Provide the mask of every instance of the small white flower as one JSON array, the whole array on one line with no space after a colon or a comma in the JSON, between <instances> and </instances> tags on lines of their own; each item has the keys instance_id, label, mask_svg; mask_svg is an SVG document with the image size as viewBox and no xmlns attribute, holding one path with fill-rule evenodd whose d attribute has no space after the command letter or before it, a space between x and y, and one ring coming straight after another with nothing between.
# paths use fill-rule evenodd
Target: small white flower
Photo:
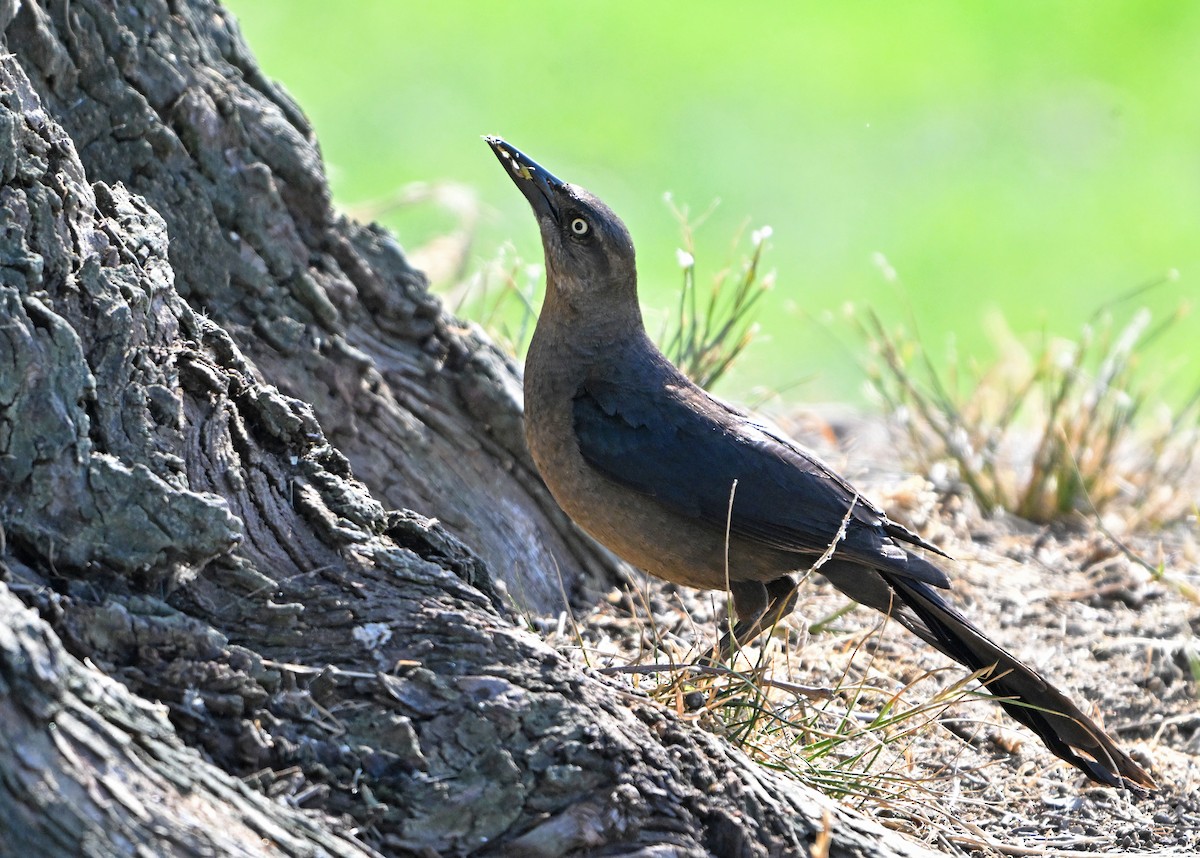
<instances>
[{"instance_id":1,"label":"small white flower","mask_svg":"<svg viewBox=\"0 0 1200 858\"><path fill-rule=\"evenodd\" d=\"M773 234L773 229L770 225L765 225L759 229L752 232L751 238L753 246L757 247L761 245L765 240L770 238Z\"/></svg>"},{"instance_id":2,"label":"small white flower","mask_svg":"<svg viewBox=\"0 0 1200 858\"><path fill-rule=\"evenodd\" d=\"M676 252L677 260L680 267L686 270L694 267L695 263L693 255L685 250L681 249L677 249Z\"/></svg>"},{"instance_id":3,"label":"small white flower","mask_svg":"<svg viewBox=\"0 0 1200 858\"><path fill-rule=\"evenodd\" d=\"M877 251L872 254L872 261L887 282L895 282L898 276L896 271L883 253Z\"/></svg>"}]
</instances>

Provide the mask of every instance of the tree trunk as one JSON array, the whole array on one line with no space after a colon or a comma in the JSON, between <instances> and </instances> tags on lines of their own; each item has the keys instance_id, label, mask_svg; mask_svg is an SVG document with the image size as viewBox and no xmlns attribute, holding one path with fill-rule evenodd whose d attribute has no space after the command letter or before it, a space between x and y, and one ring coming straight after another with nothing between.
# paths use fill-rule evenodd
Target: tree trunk
<instances>
[{"instance_id":1,"label":"tree trunk","mask_svg":"<svg viewBox=\"0 0 1200 858\"><path fill-rule=\"evenodd\" d=\"M560 575L568 592L615 581L615 563L565 521L533 471L521 437L520 380L509 357L444 313L388 234L334 214L315 141L299 109L258 70L229 15L207 0L0 2L0 202L0 719L0 853L28 855L415 854L559 856L569 854L802 855L829 832L828 855L918 855L924 851L754 763L728 745L611 682L581 673L513 620L504 591L531 612L559 609Z\"/></svg>"}]
</instances>

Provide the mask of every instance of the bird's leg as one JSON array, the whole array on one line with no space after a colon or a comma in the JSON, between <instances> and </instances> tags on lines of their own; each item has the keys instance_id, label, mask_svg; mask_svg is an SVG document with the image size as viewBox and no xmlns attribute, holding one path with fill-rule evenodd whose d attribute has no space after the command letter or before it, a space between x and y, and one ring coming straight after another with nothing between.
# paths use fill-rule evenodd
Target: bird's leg
<instances>
[{"instance_id":1,"label":"bird's leg","mask_svg":"<svg viewBox=\"0 0 1200 858\"><path fill-rule=\"evenodd\" d=\"M791 577L783 576L764 584L757 581L731 582L729 587L737 620L723 637L709 661L731 660L737 646L748 644L766 629L771 627L795 608L798 587Z\"/></svg>"},{"instance_id":2,"label":"bird's leg","mask_svg":"<svg viewBox=\"0 0 1200 858\"><path fill-rule=\"evenodd\" d=\"M755 581L730 582L729 589L732 599L732 609L737 619L736 624L731 616L727 620L730 627L718 644L710 660L718 662L727 660L732 661L738 646L749 642L760 630L759 621L768 608L769 600L767 589L761 582Z\"/></svg>"},{"instance_id":3,"label":"bird's leg","mask_svg":"<svg viewBox=\"0 0 1200 858\"><path fill-rule=\"evenodd\" d=\"M799 584L790 576L785 575L771 581L766 584L769 603L761 621L762 628L766 629L772 627L785 617L793 612L798 598Z\"/></svg>"}]
</instances>

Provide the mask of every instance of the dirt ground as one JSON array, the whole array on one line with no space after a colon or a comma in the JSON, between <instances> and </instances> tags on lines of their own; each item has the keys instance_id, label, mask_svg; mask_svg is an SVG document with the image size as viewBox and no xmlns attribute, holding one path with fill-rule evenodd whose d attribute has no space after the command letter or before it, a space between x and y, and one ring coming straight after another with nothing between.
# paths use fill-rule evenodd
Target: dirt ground
<instances>
[{"instance_id":1,"label":"dirt ground","mask_svg":"<svg viewBox=\"0 0 1200 858\"><path fill-rule=\"evenodd\" d=\"M1056 683L1112 733L1154 777L1160 789L1145 796L1097 786L1055 757L984 695L970 694L944 706L941 695L967 674L900 627L861 607L821 623L853 604L816 575L805 584L796 613L765 643L758 686L768 687L771 730L743 729L745 707L727 705L742 692L721 692L687 671L636 672L628 666L688 662L716 638L724 596L679 588L638 574L627 591L601 595L592 613L541 620L548 636L580 661L609 672L712 730L726 732L764 762L831 791L848 804L945 852L959 855L1200 854L1200 528L1194 518L1157 533L1115 537L1084 519L1044 528L1006 516L986 518L960 495L880 469L855 473L840 450L820 451L890 513L951 553L952 597L985 632ZM831 752L820 742L825 730L848 737ZM855 773L848 785L825 771L830 766ZM815 747L826 753L817 766L804 759ZM919 714L879 726L907 708Z\"/></svg>"}]
</instances>

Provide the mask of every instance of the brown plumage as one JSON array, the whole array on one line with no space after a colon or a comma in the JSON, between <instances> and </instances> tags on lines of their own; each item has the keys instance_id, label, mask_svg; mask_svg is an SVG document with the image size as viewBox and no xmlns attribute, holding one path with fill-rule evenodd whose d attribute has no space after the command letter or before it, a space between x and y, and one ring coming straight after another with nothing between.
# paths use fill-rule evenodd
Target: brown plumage
<instances>
[{"instance_id":1,"label":"brown plumage","mask_svg":"<svg viewBox=\"0 0 1200 858\"><path fill-rule=\"evenodd\" d=\"M818 572L852 599L892 616L927 643L973 670L992 670L986 685L1012 717L1036 733L1049 750L1102 784L1154 788L1154 781L1104 731L1047 680L986 637L940 593L951 585L944 571L911 549L943 553L894 521L803 447L706 393L685 377L647 338L638 303L634 247L624 224L603 202L581 187L564 183L498 137L485 139L533 208L541 232L547 272L546 296L524 369L527 442L540 473L559 504L587 532L630 563L667 580L699 588L731 590L738 621L721 645L744 643L793 609L796 596L792 572L807 569L834 543L834 551Z\"/></svg>"}]
</instances>

